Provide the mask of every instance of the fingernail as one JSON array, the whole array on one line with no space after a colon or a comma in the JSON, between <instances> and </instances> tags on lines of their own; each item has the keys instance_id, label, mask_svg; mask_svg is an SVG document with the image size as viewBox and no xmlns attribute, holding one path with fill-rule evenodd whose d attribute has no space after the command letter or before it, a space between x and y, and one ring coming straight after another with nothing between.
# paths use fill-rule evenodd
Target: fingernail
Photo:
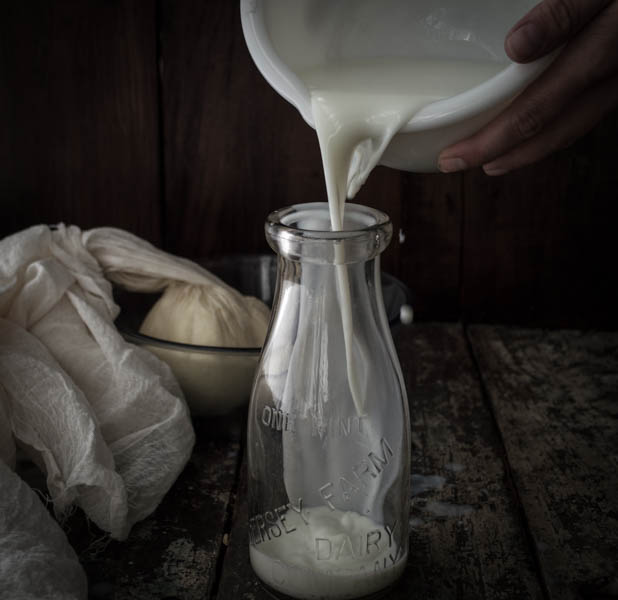
<instances>
[{"instance_id":1,"label":"fingernail","mask_svg":"<svg viewBox=\"0 0 618 600\"><path fill-rule=\"evenodd\" d=\"M507 173L509 169L502 168L498 166L491 163L487 163L489 164L483 165L483 170L487 176L499 176Z\"/></svg>"},{"instance_id":2,"label":"fingernail","mask_svg":"<svg viewBox=\"0 0 618 600\"><path fill-rule=\"evenodd\" d=\"M506 41L507 51L511 58L518 60L525 60L534 57L541 48L543 41L543 36L542 32L536 23L532 22L528 22L511 32L508 36Z\"/></svg>"},{"instance_id":3,"label":"fingernail","mask_svg":"<svg viewBox=\"0 0 618 600\"><path fill-rule=\"evenodd\" d=\"M456 157L451 158L443 158L439 160L438 167L440 171L444 173L448 173L460 171L467 169L467 163L463 159Z\"/></svg>"}]
</instances>

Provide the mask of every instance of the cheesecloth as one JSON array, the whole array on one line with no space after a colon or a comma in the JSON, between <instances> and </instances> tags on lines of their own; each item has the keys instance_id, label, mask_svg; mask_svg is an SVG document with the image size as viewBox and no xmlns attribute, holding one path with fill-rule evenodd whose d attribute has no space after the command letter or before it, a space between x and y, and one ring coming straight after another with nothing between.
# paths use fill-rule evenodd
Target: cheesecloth
<instances>
[{"instance_id":1,"label":"cheesecloth","mask_svg":"<svg viewBox=\"0 0 618 600\"><path fill-rule=\"evenodd\" d=\"M125 540L133 524L152 513L186 464L194 444L194 433L183 395L168 366L150 353L125 341L112 323L120 310L113 300L111 280L120 281L129 289L156 291L172 280L210 282L216 279L197 265L160 251L143 240L121 230L106 228L85 231L61 224L56 227L36 226L0 240L0 510L0 597L20 597L17 589L7 590L3 573L17 572L17 556L23 562L47 552L58 557L54 565L67 568L67 581L74 581L75 560L51 525L37 525L47 512L34 494L9 468L15 466L16 446L45 472L48 491L57 516L63 515L72 504L80 506L90 520L116 540ZM19 509L25 501L42 506L33 512ZM19 542L20 554L15 553L15 532L23 533ZM63 591L56 597L79 598ZM40 544L29 543L40 535Z\"/></svg>"}]
</instances>

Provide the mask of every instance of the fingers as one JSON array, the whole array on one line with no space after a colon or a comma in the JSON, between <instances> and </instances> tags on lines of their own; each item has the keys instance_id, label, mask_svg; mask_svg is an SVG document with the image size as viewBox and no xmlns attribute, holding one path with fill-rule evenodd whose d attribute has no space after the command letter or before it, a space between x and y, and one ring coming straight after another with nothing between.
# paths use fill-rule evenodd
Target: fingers
<instances>
[{"instance_id":1,"label":"fingers","mask_svg":"<svg viewBox=\"0 0 618 600\"><path fill-rule=\"evenodd\" d=\"M568 147L572 142L585 134L603 117L611 112L618 102L618 75L611 79L582 94L577 100L571 104L543 130L541 134L518 146L497 159L484 165L483 169L487 175L498 176L535 162L544 158L555 151Z\"/></svg>"},{"instance_id":2,"label":"fingers","mask_svg":"<svg viewBox=\"0 0 618 600\"><path fill-rule=\"evenodd\" d=\"M549 153L558 141L558 130L562 130L565 136L582 129L586 131L594 124L584 120L584 113L572 113L568 120L562 111L571 105L584 104L589 91L594 96L596 90L605 81L611 82L618 73L618 54L615 50L615 39L618 28L618 2L613 1L569 43L548 70L515 99L507 109L475 135L446 149L441 153L438 167L444 172L451 172L471 167L494 163L498 157L506 158L500 165L500 169L515 168L514 164L526 164L533 161L532 155L543 156ZM508 155L517 147L517 161L505 160ZM590 111L590 119L594 120L594 111ZM597 112L596 121L600 120L601 114ZM526 151L533 153L525 159ZM547 133L548 126L554 128Z\"/></svg>"},{"instance_id":3,"label":"fingers","mask_svg":"<svg viewBox=\"0 0 618 600\"><path fill-rule=\"evenodd\" d=\"M536 90L531 87L520 96L502 113L473 136L453 145L441 152L438 163L439 169L443 172L451 172L479 166L493 160L509 151L513 148L540 133L546 121L550 120L550 116L554 110L561 111L562 100L558 94L555 100L550 85L550 90Z\"/></svg>"},{"instance_id":4,"label":"fingers","mask_svg":"<svg viewBox=\"0 0 618 600\"><path fill-rule=\"evenodd\" d=\"M514 26L507 35L505 42L505 49L508 56L516 62L530 62L545 55L564 44L606 7L612 0L544 0L535 7Z\"/></svg>"}]
</instances>

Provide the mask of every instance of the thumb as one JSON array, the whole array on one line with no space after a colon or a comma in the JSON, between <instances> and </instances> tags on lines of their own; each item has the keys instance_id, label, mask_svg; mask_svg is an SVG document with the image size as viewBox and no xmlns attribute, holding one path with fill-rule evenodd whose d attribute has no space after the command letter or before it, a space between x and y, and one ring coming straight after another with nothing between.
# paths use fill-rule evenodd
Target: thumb
<instances>
[{"instance_id":1,"label":"thumb","mask_svg":"<svg viewBox=\"0 0 618 600\"><path fill-rule=\"evenodd\" d=\"M505 45L506 54L513 60L522 63L530 62L545 55L565 43L607 6L613 0L543 0L522 18L510 31L506 36Z\"/></svg>"}]
</instances>

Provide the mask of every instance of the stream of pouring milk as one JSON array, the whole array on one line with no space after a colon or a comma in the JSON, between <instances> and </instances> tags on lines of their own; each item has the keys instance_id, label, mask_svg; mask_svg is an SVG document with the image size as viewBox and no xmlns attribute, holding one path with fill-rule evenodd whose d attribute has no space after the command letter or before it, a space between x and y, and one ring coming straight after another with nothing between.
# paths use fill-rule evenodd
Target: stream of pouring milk
<instances>
[{"instance_id":1,"label":"stream of pouring milk","mask_svg":"<svg viewBox=\"0 0 618 600\"><path fill-rule=\"evenodd\" d=\"M436 100L454 95L487 80L504 66L457 61L412 61L404 59L387 58L325 65L299 74L311 92L313 115L322 155L332 230L344 230L345 199L354 197L378 162L393 136L424 106ZM252 565L257 574L275 589L299 598L345 599L372 593L396 581L405 565L405 558L394 543L374 547L361 537L371 535L384 541L389 528L353 511L339 511L324 506L309 508L307 520L298 523L295 532L250 547ZM341 312L349 384L357 414L363 416L365 403L357 374L363 365L356 365L352 349L355 342L351 300L344 245L336 248L336 273L338 298ZM329 549L337 545L339 554L320 555L326 543L329 539ZM353 541L360 536L362 541L356 550Z\"/></svg>"},{"instance_id":2,"label":"stream of pouring milk","mask_svg":"<svg viewBox=\"0 0 618 600\"><path fill-rule=\"evenodd\" d=\"M355 62L331 63L301 73L301 78L310 90L313 116L321 150L332 231L344 229L345 199L354 197L380 159L393 136L399 132L421 108L434 101L455 95L488 79L502 68L500 64L437 60L412 61L404 58L382 58ZM344 263L344 246L336 246L337 289L341 310L349 385L358 415L364 414L364 402L352 350L354 333L347 268Z\"/></svg>"}]
</instances>

